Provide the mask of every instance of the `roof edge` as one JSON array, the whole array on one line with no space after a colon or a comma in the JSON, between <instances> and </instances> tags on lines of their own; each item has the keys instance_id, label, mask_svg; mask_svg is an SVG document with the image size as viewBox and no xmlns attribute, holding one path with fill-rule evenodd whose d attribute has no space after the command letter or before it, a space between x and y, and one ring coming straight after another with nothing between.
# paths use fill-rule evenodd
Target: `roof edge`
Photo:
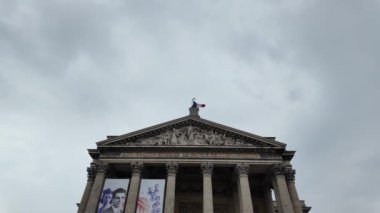
<instances>
[{"instance_id":1,"label":"roof edge","mask_svg":"<svg viewBox=\"0 0 380 213\"><path fill-rule=\"evenodd\" d=\"M145 128L118 136L109 137L104 140L96 142L97 146L105 145L131 137L148 132L157 130L164 127L176 124L182 122L191 120L202 123L206 125L212 126L240 135L257 140L270 144L274 146L286 147L286 144L275 140L275 137L264 137L248 132L244 131L228 126L208 120L201 118L197 116L188 115L180 118L175 119L162 123Z\"/></svg>"}]
</instances>

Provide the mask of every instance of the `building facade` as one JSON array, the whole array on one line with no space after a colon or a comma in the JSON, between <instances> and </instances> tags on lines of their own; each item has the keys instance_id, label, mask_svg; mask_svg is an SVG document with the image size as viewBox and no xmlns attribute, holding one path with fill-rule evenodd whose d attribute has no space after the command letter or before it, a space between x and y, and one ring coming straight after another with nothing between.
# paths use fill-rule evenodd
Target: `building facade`
<instances>
[{"instance_id":1,"label":"building facade","mask_svg":"<svg viewBox=\"0 0 380 213\"><path fill-rule=\"evenodd\" d=\"M106 140L97 142L97 148L88 150L93 161L88 169L88 180L81 200L78 206L78 213L173 213L276 213L304 213L310 210L299 197L295 185L295 171L290 162L295 153L286 149L286 144L277 141L272 137L262 137L200 118L197 106L192 106L187 116L120 136L108 136Z\"/></svg>"}]
</instances>

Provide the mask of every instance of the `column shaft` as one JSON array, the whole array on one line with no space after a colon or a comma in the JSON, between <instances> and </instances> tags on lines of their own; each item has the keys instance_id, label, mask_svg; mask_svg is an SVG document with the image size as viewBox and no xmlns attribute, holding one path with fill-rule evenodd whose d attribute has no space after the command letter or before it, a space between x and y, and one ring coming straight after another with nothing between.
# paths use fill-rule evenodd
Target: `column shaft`
<instances>
[{"instance_id":1,"label":"column shaft","mask_svg":"<svg viewBox=\"0 0 380 213\"><path fill-rule=\"evenodd\" d=\"M167 166L167 173L166 190L165 203L164 212L167 213L174 213L175 203L175 192L176 178L176 174L178 166L176 163L168 163Z\"/></svg>"},{"instance_id":2,"label":"column shaft","mask_svg":"<svg viewBox=\"0 0 380 213\"><path fill-rule=\"evenodd\" d=\"M209 163L205 163L200 166L202 166L203 178L203 213L213 213L213 201L212 182L212 173L213 165Z\"/></svg>"},{"instance_id":3,"label":"column shaft","mask_svg":"<svg viewBox=\"0 0 380 213\"><path fill-rule=\"evenodd\" d=\"M132 172L132 176L130 182L130 184L125 210L126 208L125 213L135 213L136 209L137 201L139 193L139 190L141 178L141 172L143 167L142 163L137 162L133 162L132 164L131 162Z\"/></svg>"},{"instance_id":4,"label":"column shaft","mask_svg":"<svg viewBox=\"0 0 380 213\"><path fill-rule=\"evenodd\" d=\"M303 213L301 203L299 200L298 194L295 185L295 170L291 169L289 170L287 170L286 177L287 184L290 197L294 210L295 213Z\"/></svg>"},{"instance_id":5,"label":"column shaft","mask_svg":"<svg viewBox=\"0 0 380 213\"><path fill-rule=\"evenodd\" d=\"M300 202L299 199L298 194L296 190L294 181L290 181L289 183L288 181L288 188L291 200L293 205L294 211L296 213L303 213L302 207Z\"/></svg>"},{"instance_id":6,"label":"column shaft","mask_svg":"<svg viewBox=\"0 0 380 213\"><path fill-rule=\"evenodd\" d=\"M88 200L86 208L85 213L92 213L97 212L97 206L101 195L102 189L104 183L106 170L107 170L107 167L103 165L97 165L97 171L96 176L94 182L92 186L91 192Z\"/></svg>"},{"instance_id":7,"label":"column shaft","mask_svg":"<svg viewBox=\"0 0 380 213\"><path fill-rule=\"evenodd\" d=\"M94 181L96 174L96 165L93 163L91 163L90 167L87 167L87 182L85 190L81 199L77 213L84 213L86 208L87 204L91 191Z\"/></svg>"},{"instance_id":8,"label":"column shaft","mask_svg":"<svg viewBox=\"0 0 380 213\"><path fill-rule=\"evenodd\" d=\"M251 195L249 182L248 177L248 171L249 167L248 164L238 164L236 168L237 169L238 179L238 190L239 194L240 212L243 213L252 213L254 212L253 208L252 199Z\"/></svg>"},{"instance_id":9,"label":"column shaft","mask_svg":"<svg viewBox=\"0 0 380 213\"><path fill-rule=\"evenodd\" d=\"M272 183L275 195L276 205L279 213L284 213L282 206L282 203L281 202L279 189L277 185L277 183L274 178L273 176L273 183Z\"/></svg>"},{"instance_id":10,"label":"column shaft","mask_svg":"<svg viewBox=\"0 0 380 213\"><path fill-rule=\"evenodd\" d=\"M279 211L279 213L294 213L293 207L290 198L285 178L285 169L284 165L279 167L275 167L274 170L274 177L273 184L275 192L277 206Z\"/></svg>"},{"instance_id":11,"label":"column shaft","mask_svg":"<svg viewBox=\"0 0 380 213\"><path fill-rule=\"evenodd\" d=\"M265 204L266 208L266 212L269 213L274 213L273 203L272 192L271 194L271 189L268 187L269 188L265 189L264 194Z\"/></svg>"},{"instance_id":12,"label":"column shaft","mask_svg":"<svg viewBox=\"0 0 380 213\"><path fill-rule=\"evenodd\" d=\"M92 180L88 180L86 186L84 193L80 202L79 207L77 213L83 213L85 212L85 208L87 204L94 181Z\"/></svg>"}]
</instances>

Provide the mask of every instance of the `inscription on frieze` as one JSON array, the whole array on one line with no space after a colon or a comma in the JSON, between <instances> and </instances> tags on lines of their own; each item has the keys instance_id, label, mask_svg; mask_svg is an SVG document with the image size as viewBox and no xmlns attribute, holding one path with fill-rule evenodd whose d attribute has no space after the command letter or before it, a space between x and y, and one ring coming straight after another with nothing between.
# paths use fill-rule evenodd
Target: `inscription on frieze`
<instances>
[{"instance_id":1,"label":"inscription on frieze","mask_svg":"<svg viewBox=\"0 0 380 213\"><path fill-rule=\"evenodd\" d=\"M200 145L223 146L254 146L249 143L245 143L242 139L238 138L229 137L224 134L220 134L213 130L203 129L196 127L190 126L180 128L174 128L166 131L158 135L151 137L141 139L135 142L130 142L126 145Z\"/></svg>"},{"instance_id":2,"label":"inscription on frieze","mask_svg":"<svg viewBox=\"0 0 380 213\"><path fill-rule=\"evenodd\" d=\"M131 159L140 158L151 158L155 159L162 158L160 159L175 158L182 158L195 159L199 158L204 159L216 158L223 159L228 159L232 158L239 159L250 159L248 158L257 159L263 159L261 155L262 154L256 153L198 153L176 152L169 152L157 153L137 152L131 152L127 153L120 153L116 156L119 157ZM271 158L265 158L268 159L273 159L273 157Z\"/></svg>"}]
</instances>

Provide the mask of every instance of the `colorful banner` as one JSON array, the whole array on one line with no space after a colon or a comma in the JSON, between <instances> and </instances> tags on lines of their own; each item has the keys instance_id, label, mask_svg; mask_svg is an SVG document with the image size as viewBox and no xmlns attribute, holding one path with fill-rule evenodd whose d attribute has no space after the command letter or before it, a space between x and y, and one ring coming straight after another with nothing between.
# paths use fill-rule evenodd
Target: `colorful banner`
<instances>
[{"instance_id":1,"label":"colorful banner","mask_svg":"<svg viewBox=\"0 0 380 213\"><path fill-rule=\"evenodd\" d=\"M163 211L164 194L165 188L165 179L142 179L141 182L139 196L136 213L162 213Z\"/></svg>"},{"instance_id":2,"label":"colorful banner","mask_svg":"<svg viewBox=\"0 0 380 213\"><path fill-rule=\"evenodd\" d=\"M104 185L101 196L99 201L97 213L123 213L127 196L128 188L130 179L106 179Z\"/></svg>"}]
</instances>

